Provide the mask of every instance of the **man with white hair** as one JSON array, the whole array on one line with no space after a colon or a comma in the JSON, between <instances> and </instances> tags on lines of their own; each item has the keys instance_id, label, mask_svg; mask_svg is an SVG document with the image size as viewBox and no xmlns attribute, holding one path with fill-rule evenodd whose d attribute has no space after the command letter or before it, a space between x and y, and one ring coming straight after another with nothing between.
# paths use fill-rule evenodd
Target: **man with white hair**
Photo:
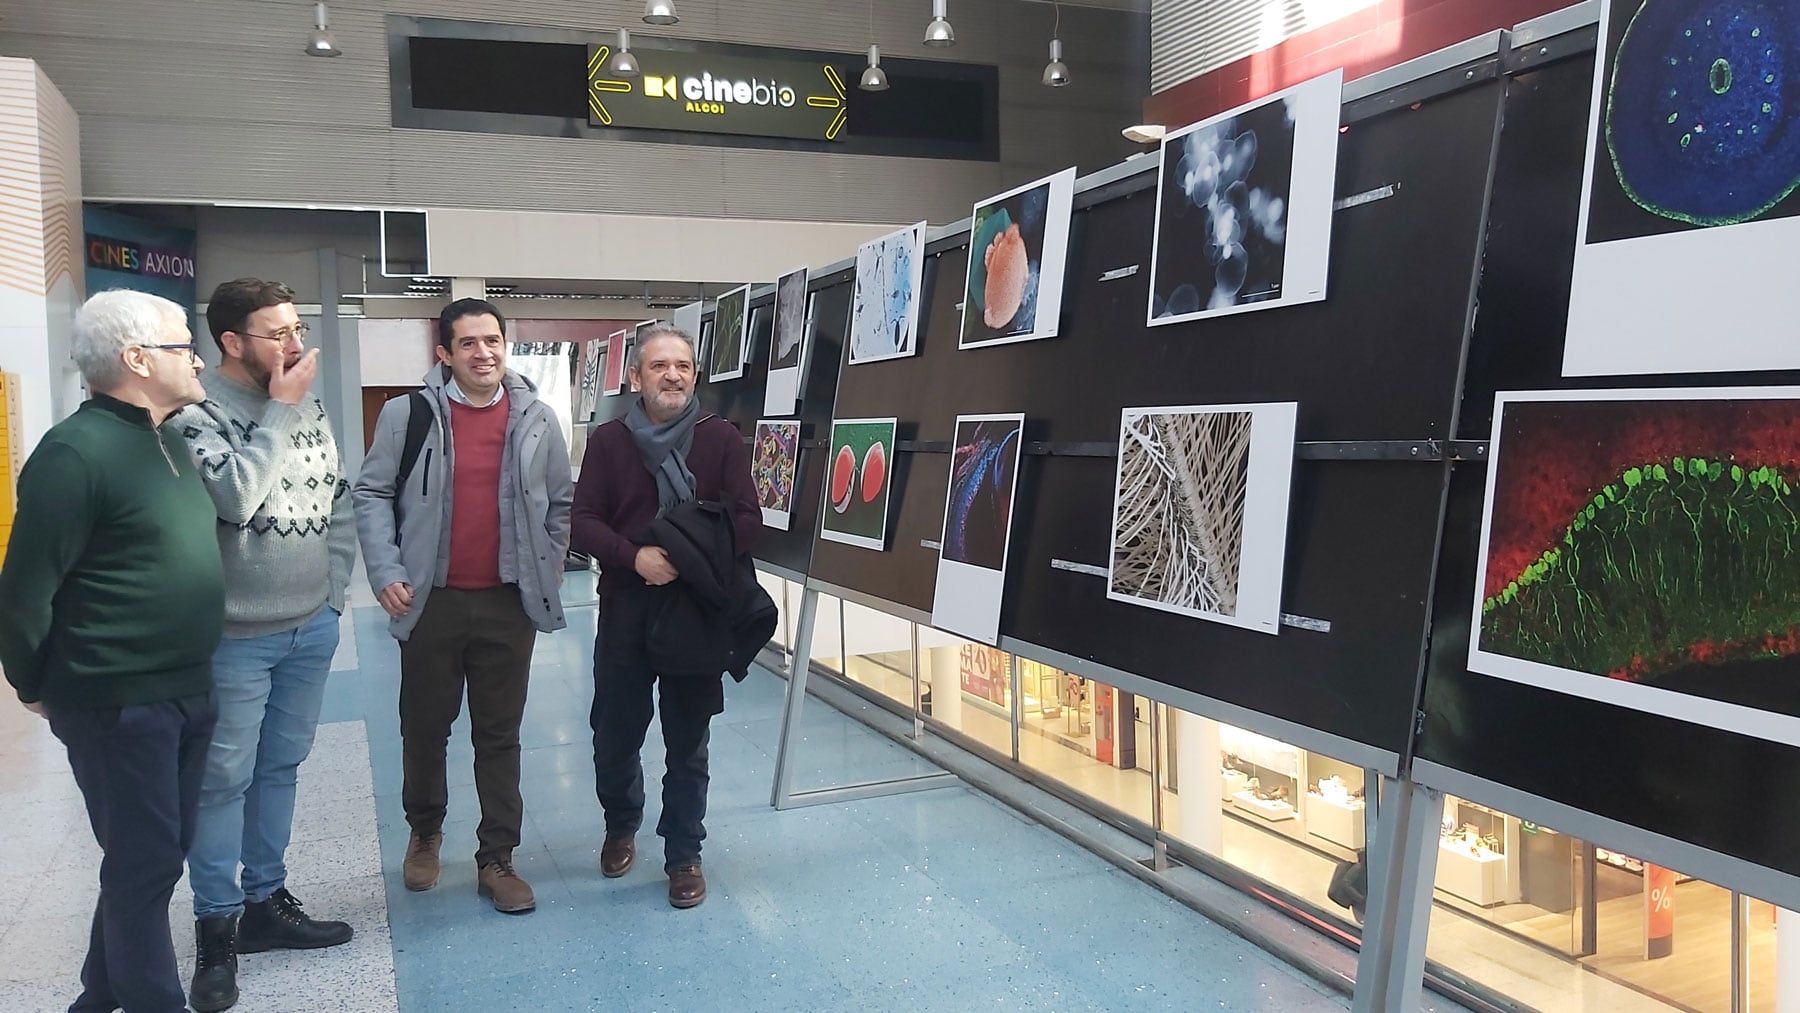
<instances>
[{"instance_id":1,"label":"man with white hair","mask_svg":"<svg viewBox=\"0 0 1800 1013\"><path fill-rule=\"evenodd\" d=\"M73 353L92 398L44 435L19 476L16 517L0 579L0 663L24 706L45 718L64 745L104 858L80 996L69 1010L165 1013L186 1008L171 941L168 907L192 838L200 783L213 726L211 657L221 638L224 590L213 505L179 437L159 429L173 412L204 397L197 377L202 368L181 307L138 291L108 291L87 300L74 319Z\"/></svg>"}]
</instances>

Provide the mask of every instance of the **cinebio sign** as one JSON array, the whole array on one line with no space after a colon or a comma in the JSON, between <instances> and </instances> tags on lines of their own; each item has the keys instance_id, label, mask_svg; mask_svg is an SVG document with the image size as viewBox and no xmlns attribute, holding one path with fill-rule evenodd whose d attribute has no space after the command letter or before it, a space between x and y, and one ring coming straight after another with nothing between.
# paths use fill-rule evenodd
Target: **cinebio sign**
<instances>
[{"instance_id":1,"label":"cinebio sign","mask_svg":"<svg viewBox=\"0 0 1800 1013\"><path fill-rule=\"evenodd\" d=\"M607 66L614 52L610 43L589 46L588 91L591 126L664 130L833 141L839 139L845 123L847 96L841 69L830 54L818 54L818 60L794 59L791 50L770 58L741 55L741 46L727 54L656 49L634 44L632 50L642 74L624 79L612 76Z\"/></svg>"}]
</instances>

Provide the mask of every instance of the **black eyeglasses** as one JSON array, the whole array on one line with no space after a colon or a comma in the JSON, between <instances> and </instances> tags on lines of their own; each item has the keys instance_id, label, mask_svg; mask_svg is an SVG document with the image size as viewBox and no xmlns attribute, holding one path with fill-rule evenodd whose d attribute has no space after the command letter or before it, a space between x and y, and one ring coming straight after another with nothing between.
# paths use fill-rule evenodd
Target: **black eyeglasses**
<instances>
[{"instance_id":1,"label":"black eyeglasses","mask_svg":"<svg viewBox=\"0 0 1800 1013\"><path fill-rule=\"evenodd\" d=\"M264 335L247 332L236 332L243 336L274 341L281 344L285 344L291 339L297 339L304 344L311 330L310 325L302 322L278 330L272 334Z\"/></svg>"},{"instance_id":2,"label":"black eyeglasses","mask_svg":"<svg viewBox=\"0 0 1800 1013\"><path fill-rule=\"evenodd\" d=\"M198 358L195 341L181 344L148 344L139 346L161 350L181 352L192 358Z\"/></svg>"}]
</instances>

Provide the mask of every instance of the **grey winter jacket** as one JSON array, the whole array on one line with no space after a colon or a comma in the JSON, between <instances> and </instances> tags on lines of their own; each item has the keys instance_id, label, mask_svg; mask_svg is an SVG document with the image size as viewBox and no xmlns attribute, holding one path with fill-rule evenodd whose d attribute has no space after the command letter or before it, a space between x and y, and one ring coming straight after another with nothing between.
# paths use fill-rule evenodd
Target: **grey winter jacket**
<instances>
[{"instance_id":1,"label":"grey winter jacket","mask_svg":"<svg viewBox=\"0 0 1800 1013\"><path fill-rule=\"evenodd\" d=\"M390 632L400 641L408 639L433 588L443 586L448 571L453 453L447 424L449 369L441 364L430 368L422 382L435 419L403 490L394 489L413 398L393 398L381 409L373 439L353 489L357 526L370 585L376 593L398 581L413 586L413 601L407 615L390 619ZM500 571L503 582L518 584L524 609L539 630L547 633L566 626L559 590L569 538L573 486L569 458L559 422L530 381L508 369L503 380L508 394L509 423L503 456L500 513L502 529Z\"/></svg>"}]
</instances>

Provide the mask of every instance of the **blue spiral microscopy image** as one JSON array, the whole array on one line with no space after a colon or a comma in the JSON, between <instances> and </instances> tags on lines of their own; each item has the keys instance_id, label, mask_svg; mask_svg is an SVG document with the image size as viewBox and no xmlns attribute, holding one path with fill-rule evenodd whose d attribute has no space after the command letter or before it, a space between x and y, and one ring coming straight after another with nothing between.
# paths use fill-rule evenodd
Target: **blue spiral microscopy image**
<instances>
[{"instance_id":1,"label":"blue spiral microscopy image","mask_svg":"<svg viewBox=\"0 0 1800 1013\"><path fill-rule=\"evenodd\" d=\"M1790 0L1626 0L1613 5L1609 18L1602 112L1603 144L1596 145L1589 223L1589 243L1789 216L1800 209L1794 193L1800 177L1800 8Z\"/></svg>"}]
</instances>

